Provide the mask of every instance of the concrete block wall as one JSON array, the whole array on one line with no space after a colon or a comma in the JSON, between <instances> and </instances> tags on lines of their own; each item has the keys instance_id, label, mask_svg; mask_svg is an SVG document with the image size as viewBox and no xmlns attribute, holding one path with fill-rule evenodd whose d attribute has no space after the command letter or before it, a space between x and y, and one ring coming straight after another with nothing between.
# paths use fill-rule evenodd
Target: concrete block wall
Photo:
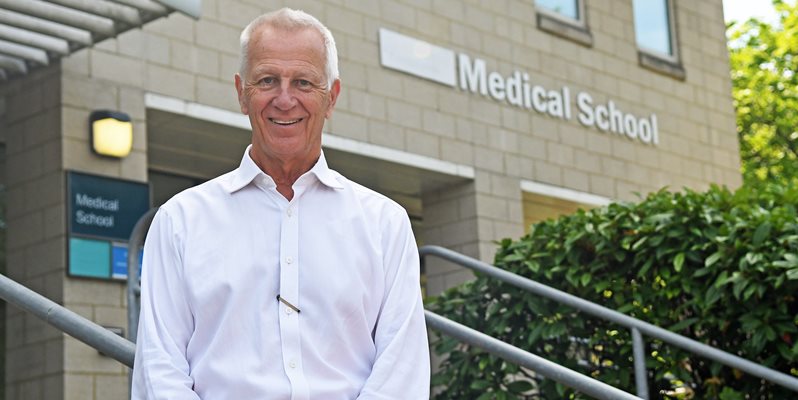
<instances>
[{"instance_id":1,"label":"concrete block wall","mask_svg":"<svg viewBox=\"0 0 798 400\"><path fill-rule=\"evenodd\" d=\"M422 199L423 207L423 219L422 232L418 232L423 245L432 244L439 245L467 255L473 257L480 257L480 226L475 199L476 189L474 183L465 183L458 186L426 193ZM468 270L434 257L427 257L425 261L426 287L426 296L437 296L446 289L473 278L473 274Z\"/></svg>"},{"instance_id":2,"label":"concrete block wall","mask_svg":"<svg viewBox=\"0 0 798 400\"><path fill-rule=\"evenodd\" d=\"M57 66L36 71L23 80L12 81L0 87L6 106L0 124L5 136L6 152L6 221L7 225L6 262L8 276L59 303L63 303L64 297L63 279L65 260L65 225L63 201L64 176L61 165L60 96L61 92L59 71ZM6 374L3 385L7 400L63 398L64 344L63 334L37 318L7 304L5 356Z\"/></svg>"},{"instance_id":3,"label":"concrete block wall","mask_svg":"<svg viewBox=\"0 0 798 400\"><path fill-rule=\"evenodd\" d=\"M58 303L103 326L127 328L125 284L71 278L67 276L66 171L70 170L140 181L147 181L146 136L144 98L141 83L135 76L135 68L123 59L83 50L53 66L2 86L6 107L2 122L6 143L8 220L7 264L9 276ZM7 314L6 357L7 371L5 385L6 399L127 399L127 368L32 316L9 307ZM90 152L88 119L91 111L100 109L123 110L132 117L134 126L134 150L126 159L116 160L96 156Z\"/></svg>"},{"instance_id":4,"label":"concrete block wall","mask_svg":"<svg viewBox=\"0 0 798 400\"><path fill-rule=\"evenodd\" d=\"M424 193L422 200L423 206L423 217L422 232L417 232L423 244L433 244L442 246L492 264L496 247L495 240L504 237L517 238L523 233L523 215L521 193L518 189L520 182L516 179L487 173L483 176L477 176L475 181ZM425 263L427 282L427 296L436 296L446 289L471 279L474 275L468 270L436 258L428 257Z\"/></svg>"},{"instance_id":5,"label":"concrete block wall","mask_svg":"<svg viewBox=\"0 0 798 400\"><path fill-rule=\"evenodd\" d=\"M545 32L536 27L533 1L382 1L363 8L348 2L323 7L317 16L330 25L339 44L344 91L329 130L336 134L412 152L422 148L428 156L476 168L475 188L478 234L484 248L474 254L486 261L491 259L495 248L491 241L505 236L515 237L523 231L518 181L530 180L617 199L636 199L635 192L644 193L663 187L705 189L711 182L737 187L741 182L721 2L675 2L677 46L687 78L682 81L639 66L634 32L632 1L616 1L586 3L587 22L595 43L590 48ZM661 143L656 147L580 125L575 121L564 121L500 103L486 97L433 83L379 66L377 32L381 26L488 61L488 69L507 75L516 69L530 72L532 81L553 89L567 84L572 93L588 91L598 105L612 99L625 111L640 116L657 113ZM364 125L371 129L390 126L388 138L377 132L361 133ZM425 196L424 207L436 202ZM425 236L425 244L435 240Z\"/></svg>"},{"instance_id":6,"label":"concrete block wall","mask_svg":"<svg viewBox=\"0 0 798 400\"><path fill-rule=\"evenodd\" d=\"M129 71L115 71L118 77L98 75L141 86L149 91L238 112L231 80L238 66L237 34L254 15L286 5L311 11L331 28L338 44L344 91L327 130L337 135L474 167L484 176L488 173L541 182L618 199L635 199L634 192L646 193L665 186L701 189L716 181L734 187L741 183L721 1L675 3L677 46L687 78L683 81L643 68L638 64L631 1L586 2L586 19L595 43L590 48L540 30L535 23L534 1L518 0L496 2L427 0L423 1L332 2L315 0L222 2L216 0L203 2L203 18L196 22L176 14L121 36L92 51L92 67L101 70L99 63L116 58L128 64ZM517 69L531 73L531 81L552 88L568 85L572 92L589 91L597 104L612 99L627 112L639 115L657 114L660 127L660 145L655 147L579 125L576 121L563 121L497 102L479 95L447 87L380 67L377 31L381 26L487 60L489 69L508 74ZM512 203L518 195L503 198Z\"/></svg>"},{"instance_id":7,"label":"concrete block wall","mask_svg":"<svg viewBox=\"0 0 798 400\"><path fill-rule=\"evenodd\" d=\"M121 34L120 38L101 43L96 50L82 50L62 61L61 83L62 92L61 101L62 169L143 182L147 181L146 127L144 99L146 76L150 71L141 60L145 48L132 43L128 36ZM128 399L128 368L69 336L64 341L64 399ZM127 306L125 285L121 282L106 282L63 276L63 302L66 307L103 326L121 328L127 333ZM88 118L92 111L103 109L123 111L131 117L133 125L133 148L131 154L120 160L96 156L90 151ZM112 53L107 49L123 48L124 52ZM120 46L121 41L127 43L129 47Z\"/></svg>"}]
</instances>

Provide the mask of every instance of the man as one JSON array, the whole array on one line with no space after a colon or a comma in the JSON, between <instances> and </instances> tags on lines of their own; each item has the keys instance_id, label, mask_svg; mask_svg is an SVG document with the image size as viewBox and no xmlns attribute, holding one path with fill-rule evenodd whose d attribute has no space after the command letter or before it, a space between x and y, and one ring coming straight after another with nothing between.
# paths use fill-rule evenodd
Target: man
<instances>
[{"instance_id":1,"label":"man","mask_svg":"<svg viewBox=\"0 0 798 400\"><path fill-rule=\"evenodd\" d=\"M236 170L175 196L160 208L149 231L144 252L141 311L132 394L134 399L427 399L429 392L429 354L419 286L419 268L417 251L406 212L392 200L352 182L328 168L320 146L324 120L330 117L340 90L335 43L328 29L313 17L300 11L285 9L256 18L241 34L242 66L234 81L242 113L249 115L253 139Z\"/></svg>"}]
</instances>

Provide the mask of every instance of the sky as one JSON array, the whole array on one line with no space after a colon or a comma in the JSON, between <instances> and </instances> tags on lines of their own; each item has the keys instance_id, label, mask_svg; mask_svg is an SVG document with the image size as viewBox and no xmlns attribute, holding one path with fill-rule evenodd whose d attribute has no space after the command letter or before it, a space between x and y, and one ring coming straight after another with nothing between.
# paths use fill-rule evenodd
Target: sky
<instances>
[{"instance_id":1,"label":"sky","mask_svg":"<svg viewBox=\"0 0 798 400\"><path fill-rule=\"evenodd\" d=\"M733 20L740 21L744 21L752 17L756 17L768 22L776 22L776 15L771 0L723 0L723 9L726 22Z\"/></svg>"}]
</instances>

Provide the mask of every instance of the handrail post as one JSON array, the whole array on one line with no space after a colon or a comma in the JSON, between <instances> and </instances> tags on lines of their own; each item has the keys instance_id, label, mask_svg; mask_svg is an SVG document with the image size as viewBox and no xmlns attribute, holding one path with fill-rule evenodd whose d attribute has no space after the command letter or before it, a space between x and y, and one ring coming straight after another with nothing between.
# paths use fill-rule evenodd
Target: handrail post
<instances>
[{"instance_id":1,"label":"handrail post","mask_svg":"<svg viewBox=\"0 0 798 400\"><path fill-rule=\"evenodd\" d=\"M138 219L132 231L128 243L128 269L127 284L128 338L132 343L136 344L140 309L140 304L139 300L141 291L139 275L139 251L143 244L148 230L159 207L153 207ZM133 369L131 368L128 374L129 392L132 396Z\"/></svg>"},{"instance_id":2,"label":"handrail post","mask_svg":"<svg viewBox=\"0 0 798 400\"><path fill-rule=\"evenodd\" d=\"M137 333L139 314L139 301L140 291L139 272L138 268L139 262L139 251L143 243L150 225L158 208L156 207L149 210L138 220L133 229L128 244L128 264L127 287L128 313L128 339L135 344L137 337Z\"/></svg>"},{"instance_id":3,"label":"handrail post","mask_svg":"<svg viewBox=\"0 0 798 400\"><path fill-rule=\"evenodd\" d=\"M631 394L600 381L589 377L519 348L429 311L425 310L425 318L428 327L439 331L460 341L482 349L509 362L528 368L545 377L551 379L597 399L604 400L641 400L640 398Z\"/></svg>"},{"instance_id":4,"label":"handrail post","mask_svg":"<svg viewBox=\"0 0 798 400\"><path fill-rule=\"evenodd\" d=\"M647 375L645 359L645 345L641 333L636 327L632 327L631 329L633 344L633 354L635 377L637 396L645 400L649 400L649 391L647 381Z\"/></svg>"}]
</instances>

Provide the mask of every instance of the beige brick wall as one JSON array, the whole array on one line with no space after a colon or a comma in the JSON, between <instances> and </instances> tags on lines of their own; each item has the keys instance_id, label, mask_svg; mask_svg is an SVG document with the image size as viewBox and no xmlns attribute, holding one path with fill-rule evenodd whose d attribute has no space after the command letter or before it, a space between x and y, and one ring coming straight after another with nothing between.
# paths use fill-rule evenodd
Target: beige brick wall
<instances>
[{"instance_id":1,"label":"beige brick wall","mask_svg":"<svg viewBox=\"0 0 798 400\"><path fill-rule=\"evenodd\" d=\"M2 121L6 144L8 179L8 223L7 264L10 277L100 325L126 328L126 301L124 284L67 278L66 242L65 170L73 170L146 182L146 135L143 81L144 64L126 55L83 50L57 65L4 85L2 89L7 106ZM127 382L127 368L82 343L65 335L33 316L10 307L7 315L6 358L7 371L5 389L7 399L127 399L127 384L108 386L108 382ZM95 109L125 110L134 120L134 149L130 156L120 161L96 157L89 151L88 114ZM115 49L115 42L102 44L103 49Z\"/></svg>"},{"instance_id":2,"label":"beige brick wall","mask_svg":"<svg viewBox=\"0 0 798 400\"><path fill-rule=\"evenodd\" d=\"M346 44L368 42L374 45L342 46L342 65L359 65L369 78L366 93L387 98L387 121L404 128L408 143L416 132L438 136L441 159L472 165L488 171L508 173L507 166L530 158L532 168L514 167L515 176L615 198L633 199L632 191L652 191L664 186L704 188L712 181L734 186L740 185L739 167L720 1L705 3L676 2L676 19L680 53L688 77L683 82L638 66L630 0L609 2L588 2L587 17L596 44L590 49L536 29L533 9L527 1L491 2L384 2L379 4L380 18L374 19L374 12L357 9L329 11L319 18L329 22L339 42ZM626 111L643 116L655 111L659 119L661 144L653 147L582 126L572 121L561 121L504 105L477 95L454 90L376 65L376 28L386 27L487 60L490 68L509 74L515 69L530 71L535 81L553 87L568 85L574 93L580 90L590 91L597 103L612 99ZM353 136L362 124L333 123L333 133ZM519 136L520 147L499 140L509 134ZM596 168L615 164L599 160L616 161L621 167L606 169ZM357 107L357 103L342 104L342 108ZM538 141L534 146L522 146L530 141ZM347 71L342 69L346 90ZM456 133L448 140L453 125Z\"/></svg>"},{"instance_id":3,"label":"beige brick wall","mask_svg":"<svg viewBox=\"0 0 798 400\"><path fill-rule=\"evenodd\" d=\"M471 183L466 183L455 187L451 187L446 190L427 192L422 199L423 205L423 225L420 240L423 245L431 244L440 245L473 257L480 257L480 227L477 215L475 196L475 185ZM435 258L429 257L425 260L426 286L426 296L433 296L439 295L444 290L473 277L469 271Z\"/></svg>"},{"instance_id":4,"label":"beige brick wall","mask_svg":"<svg viewBox=\"0 0 798 400\"><path fill-rule=\"evenodd\" d=\"M60 78L57 68L49 68L35 72L23 80L12 81L0 88L6 101L6 109L0 122L6 141L7 228L6 261L8 276L57 302L63 302L63 282L65 251L65 231L58 228L63 226L64 212L62 205L64 183L61 169L60 100ZM5 356L6 372L4 389L8 400L56 398L63 396L62 374L64 370L63 335L44 322L11 306L7 306Z\"/></svg>"},{"instance_id":5,"label":"beige brick wall","mask_svg":"<svg viewBox=\"0 0 798 400\"><path fill-rule=\"evenodd\" d=\"M180 79L187 75L192 83L194 76L147 63L140 57L148 48L144 45L138 46L129 33L122 38L103 43L102 50L83 50L78 53L78 60L85 55L91 60L86 69L82 62L73 62L72 58L64 61L61 85L63 91L61 124L63 139L62 162L60 166L63 170L72 170L137 181L147 181L146 113L144 103L144 94L148 87L155 86L168 91L183 83ZM127 367L68 336L64 341L64 399L123 399L128 397L127 378ZM127 307L125 284L118 282L103 282L63 276L63 303L66 307L103 326L123 328L127 334ZM100 109L121 110L130 115L134 128L133 149L130 155L120 160L98 157L90 151L88 118L91 111ZM130 47L124 48L121 43L133 43ZM114 382L125 382L123 385L108 385ZM106 53L105 49L115 49L114 53Z\"/></svg>"}]
</instances>

